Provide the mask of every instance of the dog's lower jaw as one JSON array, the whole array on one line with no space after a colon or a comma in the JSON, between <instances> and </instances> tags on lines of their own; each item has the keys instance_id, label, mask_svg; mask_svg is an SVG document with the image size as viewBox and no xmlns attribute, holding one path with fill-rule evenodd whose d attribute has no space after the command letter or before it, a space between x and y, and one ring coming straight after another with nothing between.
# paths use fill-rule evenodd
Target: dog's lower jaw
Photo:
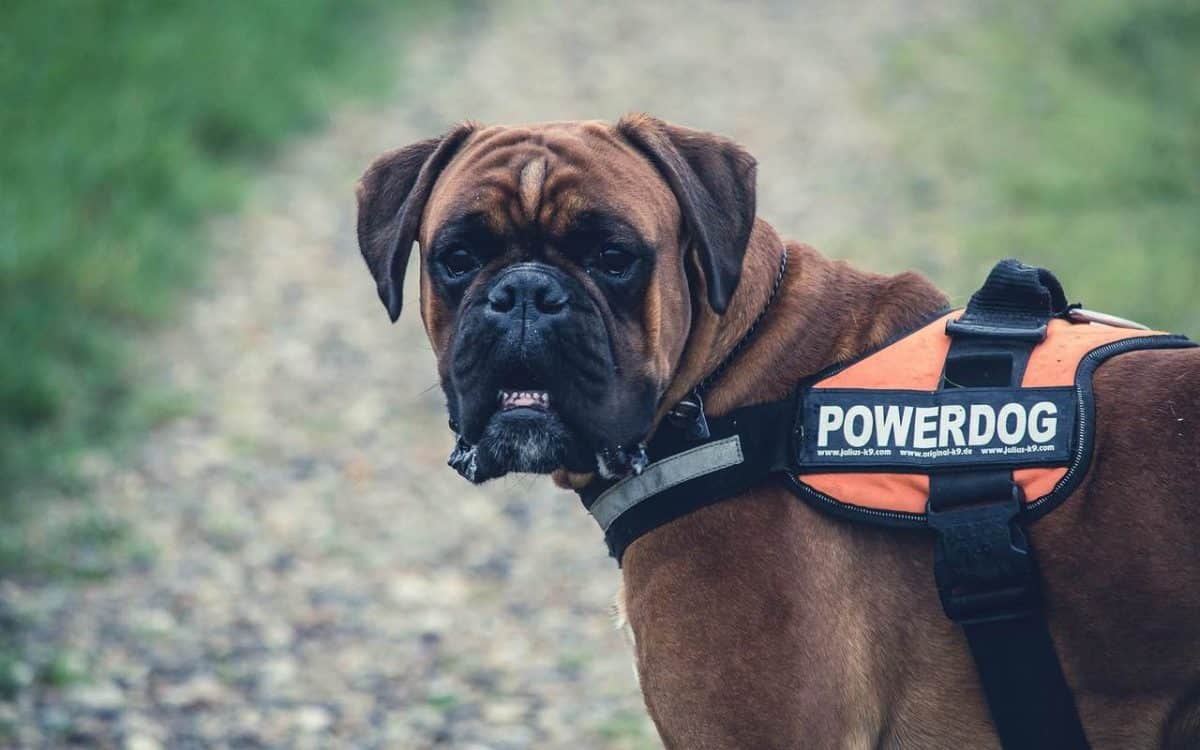
<instances>
[{"instance_id":1,"label":"dog's lower jaw","mask_svg":"<svg viewBox=\"0 0 1200 750\"><path fill-rule=\"evenodd\" d=\"M561 468L574 472L589 472L595 469L595 460L587 440L569 428L556 413L543 409L508 409L497 412L489 418L476 439L460 431L456 436L456 444L446 462L468 481L477 484L512 473L550 474Z\"/></svg>"},{"instance_id":2,"label":"dog's lower jaw","mask_svg":"<svg viewBox=\"0 0 1200 750\"><path fill-rule=\"evenodd\" d=\"M460 435L447 461L459 474L472 483L478 484L512 473L548 474L560 465L562 451L549 446L546 442L536 437L499 442L487 439L473 445Z\"/></svg>"},{"instance_id":3,"label":"dog's lower jaw","mask_svg":"<svg viewBox=\"0 0 1200 750\"><path fill-rule=\"evenodd\" d=\"M570 465L578 464L562 436L550 431L543 433L533 432L518 436L499 433L490 425L478 444L473 444L460 434L456 434L456 442L446 463L471 483L479 484L511 472L520 473L551 474L559 485L571 489L579 489L587 485L597 473L604 479L617 479L630 475L640 475L649 463L644 442L639 442L630 450L619 445L605 446L594 453L594 466Z\"/></svg>"}]
</instances>

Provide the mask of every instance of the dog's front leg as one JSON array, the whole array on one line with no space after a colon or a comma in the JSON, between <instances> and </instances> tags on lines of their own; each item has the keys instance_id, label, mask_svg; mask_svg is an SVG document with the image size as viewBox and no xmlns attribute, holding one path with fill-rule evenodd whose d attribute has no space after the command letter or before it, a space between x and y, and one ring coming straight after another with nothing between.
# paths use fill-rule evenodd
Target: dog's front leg
<instances>
[{"instance_id":1,"label":"dog's front leg","mask_svg":"<svg viewBox=\"0 0 1200 750\"><path fill-rule=\"evenodd\" d=\"M702 509L644 536L626 551L623 567L628 618L634 632L640 681L649 711L668 748L900 748L993 750L998 747L967 651L953 625L942 614L930 576L932 561L927 540L838 522L800 503L783 488L771 488Z\"/></svg>"}]
</instances>

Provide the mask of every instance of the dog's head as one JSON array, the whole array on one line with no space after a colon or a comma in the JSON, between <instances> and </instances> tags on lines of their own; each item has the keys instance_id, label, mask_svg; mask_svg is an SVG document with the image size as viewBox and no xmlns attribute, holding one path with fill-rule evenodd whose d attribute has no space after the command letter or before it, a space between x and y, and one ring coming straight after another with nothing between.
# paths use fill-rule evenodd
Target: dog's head
<instances>
[{"instance_id":1,"label":"dog's head","mask_svg":"<svg viewBox=\"0 0 1200 750\"><path fill-rule=\"evenodd\" d=\"M460 126L445 135L383 154L368 168L358 187L358 236L361 249L392 321L400 315L403 279L414 240L421 250L421 315L435 351L452 427L460 437L450 464L475 483L511 472L623 474L635 464L684 351L699 304L723 314L737 285L755 213L755 160L725 138L674 126L646 116L629 116L617 123L565 122L523 127Z\"/></svg>"}]
</instances>

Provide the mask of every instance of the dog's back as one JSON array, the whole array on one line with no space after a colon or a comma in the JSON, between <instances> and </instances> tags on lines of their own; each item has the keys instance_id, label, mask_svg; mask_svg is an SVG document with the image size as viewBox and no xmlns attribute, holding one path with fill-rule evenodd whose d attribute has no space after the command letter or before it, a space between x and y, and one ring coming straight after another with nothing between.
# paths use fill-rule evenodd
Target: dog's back
<instances>
[{"instance_id":1,"label":"dog's back","mask_svg":"<svg viewBox=\"0 0 1200 750\"><path fill-rule=\"evenodd\" d=\"M1063 506L1031 528L1047 590L1047 604L1059 651L1076 694L1107 697L1081 701L1082 712L1104 710L1106 718L1089 726L1131 732L1150 715L1170 711L1163 747L1200 747L1200 624L1200 537L1194 523L1200 508L1200 349L1139 351L1119 356L1101 367L1095 377L1097 438L1094 458L1087 480ZM1133 736L1093 737L1096 746L1129 746ZM1115 720L1121 712L1128 712L1128 722Z\"/></svg>"}]
</instances>

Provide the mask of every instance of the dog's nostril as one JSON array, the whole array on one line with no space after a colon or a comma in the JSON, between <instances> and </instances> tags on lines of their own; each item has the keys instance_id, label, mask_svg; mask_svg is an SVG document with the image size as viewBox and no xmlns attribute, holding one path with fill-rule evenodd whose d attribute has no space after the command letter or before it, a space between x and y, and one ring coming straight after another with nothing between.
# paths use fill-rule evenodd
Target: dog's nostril
<instances>
[{"instance_id":1,"label":"dog's nostril","mask_svg":"<svg viewBox=\"0 0 1200 750\"><path fill-rule=\"evenodd\" d=\"M536 292L535 299L535 303L539 311L548 314L558 313L566 307L568 300L566 293L560 289L543 287Z\"/></svg>"},{"instance_id":2,"label":"dog's nostril","mask_svg":"<svg viewBox=\"0 0 1200 750\"><path fill-rule=\"evenodd\" d=\"M490 290L487 296L490 309L496 312L505 313L511 311L515 305L516 295L511 285L507 284L502 284Z\"/></svg>"}]
</instances>

